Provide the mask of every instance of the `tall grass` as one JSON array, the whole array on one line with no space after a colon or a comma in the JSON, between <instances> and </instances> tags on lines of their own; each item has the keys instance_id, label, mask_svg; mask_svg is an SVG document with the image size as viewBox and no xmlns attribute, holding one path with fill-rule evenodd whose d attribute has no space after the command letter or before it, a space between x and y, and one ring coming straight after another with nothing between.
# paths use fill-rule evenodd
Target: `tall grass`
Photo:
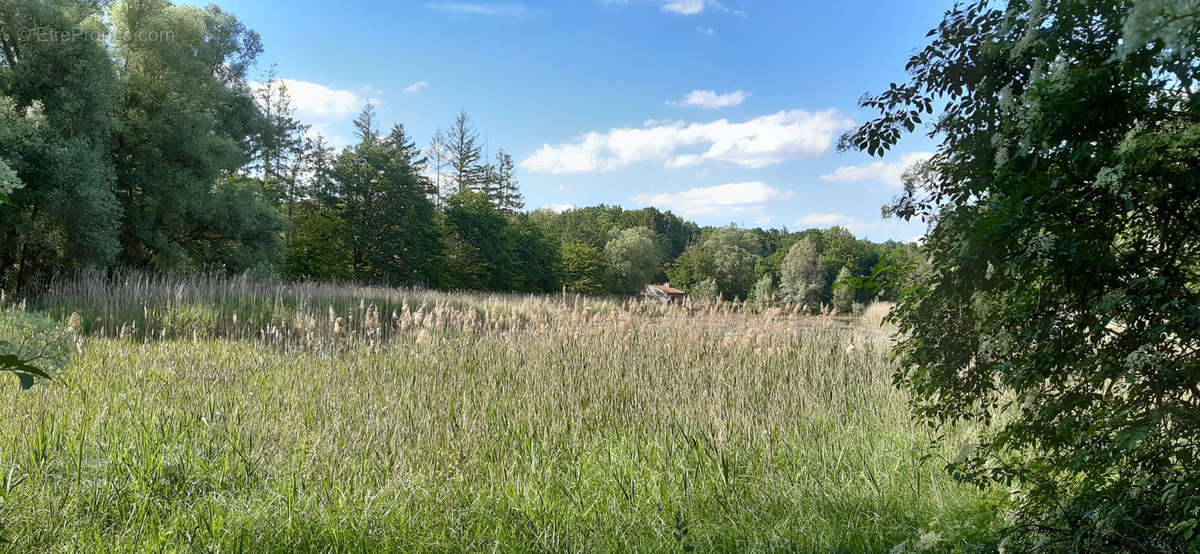
<instances>
[{"instance_id":1,"label":"tall grass","mask_svg":"<svg viewBox=\"0 0 1200 554\"><path fill-rule=\"evenodd\" d=\"M665 551L806 551L874 552L911 547L951 548L990 526L988 494L959 486L943 475L938 458L954 455L965 434L924 462L930 433L912 422L903 395L892 387L888 337L881 333L818 325L787 313L753 314L730 307L693 311L650 304L575 298L456 294L311 284L283 285L206 277L175 280L140 277L115 285L85 278L63 283L31 303L58 315L80 312L91 339L55 382L23 393L0 387L0 535L12 551Z\"/></svg>"}]
</instances>

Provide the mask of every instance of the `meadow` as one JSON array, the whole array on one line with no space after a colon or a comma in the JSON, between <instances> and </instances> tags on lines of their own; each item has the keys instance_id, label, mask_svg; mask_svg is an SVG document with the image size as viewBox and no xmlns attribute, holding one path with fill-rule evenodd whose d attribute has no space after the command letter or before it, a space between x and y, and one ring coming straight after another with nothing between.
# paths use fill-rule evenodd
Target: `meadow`
<instances>
[{"instance_id":1,"label":"meadow","mask_svg":"<svg viewBox=\"0 0 1200 554\"><path fill-rule=\"evenodd\" d=\"M691 552L888 552L957 550L994 527L996 494L955 483L941 467L970 443L971 429L956 429L930 450L936 432L912 420L904 393L892 386L891 332L878 322L806 316L781 308L758 311L737 303L681 308L628 299L453 293L202 276L172 278L129 274L112 279L86 275L56 282L36 298L6 301L8 310L41 310L73 329L76 353L54 379L22 392L5 376L0 402L0 550L16 552L379 552Z\"/></svg>"}]
</instances>

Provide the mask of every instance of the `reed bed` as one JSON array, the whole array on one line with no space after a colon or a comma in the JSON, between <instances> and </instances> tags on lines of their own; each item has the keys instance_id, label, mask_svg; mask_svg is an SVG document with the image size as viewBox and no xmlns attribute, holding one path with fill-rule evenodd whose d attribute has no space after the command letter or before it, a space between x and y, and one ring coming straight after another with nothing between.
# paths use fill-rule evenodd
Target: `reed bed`
<instances>
[{"instance_id":1,"label":"reed bed","mask_svg":"<svg viewBox=\"0 0 1200 554\"><path fill-rule=\"evenodd\" d=\"M197 277L175 279L134 276L123 282L91 277L60 282L28 305L79 322L81 350L53 382L21 393L13 385L0 388L0 536L10 551L500 552L727 551L867 552L952 549L991 527L991 493L962 487L945 476L940 462L969 444L970 429L957 430L941 450L929 451L930 431L912 422L903 395L892 386L889 336L781 311L755 314L739 305L688 309L613 299L470 294Z\"/></svg>"}]
</instances>

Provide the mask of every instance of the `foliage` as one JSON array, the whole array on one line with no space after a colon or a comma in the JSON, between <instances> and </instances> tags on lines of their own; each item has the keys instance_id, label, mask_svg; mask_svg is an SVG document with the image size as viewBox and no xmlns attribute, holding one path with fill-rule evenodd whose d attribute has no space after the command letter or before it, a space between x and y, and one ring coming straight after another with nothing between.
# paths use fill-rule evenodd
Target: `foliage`
<instances>
[{"instance_id":1,"label":"foliage","mask_svg":"<svg viewBox=\"0 0 1200 554\"><path fill-rule=\"evenodd\" d=\"M605 291L606 261L603 252L589 245L578 242L569 242L562 245L561 257L564 276L564 283L568 292L587 294L601 294Z\"/></svg>"},{"instance_id":2,"label":"foliage","mask_svg":"<svg viewBox=\"0 0 1200 554\"><path fill-rule=\"evenodd\" d=\"M782 298L792 304L806 306L810 309L816 308L820 300L820 293L826 282L824 257L818 253L816 247L811 240L806 238L792 245L782 262L780 269L781 276L779 289Z\"/></svg>"},{"instance_id":3,"label":"foliage","mask_svg":"<svg viewBox=\"0 0 1200 554\"><path fill-rule=\"evenodd\" d=\"M975 447L951 465L956 476L975 483L1012 483L1015 487L1013 540L1043 551L1192 551L1200 546L1200 413L1195 404L1200 385L1200 202L1200 95L1196 94L1200 16L1194 2L1049 1L969 4L952 9L906 66L912 78L862 102L881 116L843 137L842 145L880 155L945 101L929 132L942 143L933 159L907 177L906 190L887 211L933 223L922 250L929 258L926 276L903 289L893 318L900 330L898 382L912 392L918 414L944 426L963 421L989 423Z\"/></svg>"},{"instance_id":4,"label":"foliage","mask_svg":"<svg viewBox=\"0 0 1200 554\"><path fill-rule=\"evenodd\" d=\"M511 281L509 251L503 241L498 240L507 224L504 214L497 212L485 194L465 190L447 197L443 217L444 263L447 275L446 285L452 289L493 290L505 290L506 285Z\"/></svg>"},{"instance_id":5,"label":"foliage","mask_svg":"<svg viewBox=\"0 0 1200 554\"><path fill-rule=\"evenodd\" d=\"M748 297L755 277L755 264L761 251L760 243L752 231L739 229L735 226L716 228L700 247L710 253L712 258L712 271L711 276L716 282L722 296L729 299L739 298L744 299Z\"/></svg>"},{"instance_id":6,"label":"foliage","mask_svg":"<svg viewBox=\"0 0 1200 554\"><path fill-rule=\"evenodd\" d=\"M852 311L852 307L854 303L855 291L855 285L852 280L853 275L848 267L843 267L837 275L833 285L833 307L839 315L849 315Z\"/></svg>"},{"instance_id":7,"label":"foliage","mask_svg":"<svg viewBox=\"0 0 1200 554\"><path fill-rule=\"evenodd\" d=\"M608 272L606 277L608 290L615 294L637 294L662 271L663 254L660 245L656 244L654 232L644 226L612 232L604 248Z\"/></svg>"},{"instance_id":8,"label":"foliage","mask_svg":"<svg viewBox=\"0 0 1200 554\"><path fill-rule=\"evenodd\" d=\"M700 280L693 285L690 290L690 300L694 302L709 303L716 302L721 299L721 293L718 285L715 279L710 277Z\"/></svg>"},{"instance_id":9,"label":"foliage","mask_svg":"<svg viewBox=\"0 0 1200 554\"><path fill-rule=\"evenodd\" d=\"M38 28L49 33L87 31L68 41L45 41L34 34L6 33L0 60L0 162L7 167L0 171L0 196L9 196L8 206L0 206L0 269L0 286L22 285L43 280L54 272L73 266L106 265L113 262L119 251L118 234L121 210L113 193L114 180L110 152L117 87L114 65L96 30L102 26L93 2L66 0L54 3L20 0L0 6L0 19L13 28Z\"/></svg>"},{"instance_id":10,"label":"foliage","mask_svg":"<svg viewBox=\"0 0 1200 554\"><path fill-rule=\"evenodd\" d=\"M345 243L350 255L350 277L366 282L405 285L437 283L438 276L432 261L440 255L441 245L435 224L434 207L429 198L433 186L423 174L424 159L402 125L397 125L384 137L374 128L373 109L369 104L355 121L359 131L359 144L343 151L333 165L330 177L338 205L338 215L345 224Z\"/></svg>"},{"instance_id":11,"label":"foliage","mask_svg":"<svg viewBox=\"0 0 1200 554\"><path fill-rule=\"evenodd\" d=\"M0 374L7 372L19 376L21 388L28 389L33 385L35 377L48 379L68 361L74 343L69 332L43 314L27 312L22 309L0 308Z\"/></svg>"},{"instance_id":12,"label":"foliage","mask_svg":"<svg viewBox=\"0 0 1200 554\"><path fill-rule=\"evenodd\" d=\"M195 267L230 261L203 254L213 242L258 240L267 244L247 244L248 249L259 252L282 253L280 234L263 232L235 237L238 227L225 219L226 199L214 183L251 162L254 139L268 125L245 81L245 72L263 48L257 34L217 7L174 6L164 0L119 2L109 10L116 53L122 64L116 140L121 154L115 158L116 190L125 215L121 239L127 264L160 268ZM249 208L259 213L239 216L256 222L277 218L270 203L251 203ZM138 40L146 36L171 37L163 40ZM281 260L268 258L260 262L273 265ZM258 186L243 182L240 187Z\"/></svg>"},{"instance_id":13,"label":"foliage","mask_svg":"<svg viewBox=\"0 0 1200 554\"><path fill-rule=\"evenodd\" d=\"M772 307L776 302L777 291L773 277L768 274L764 274L756 281L751 293L750 298L758 309L764 309Z\"/></svg>"}]
</instances>

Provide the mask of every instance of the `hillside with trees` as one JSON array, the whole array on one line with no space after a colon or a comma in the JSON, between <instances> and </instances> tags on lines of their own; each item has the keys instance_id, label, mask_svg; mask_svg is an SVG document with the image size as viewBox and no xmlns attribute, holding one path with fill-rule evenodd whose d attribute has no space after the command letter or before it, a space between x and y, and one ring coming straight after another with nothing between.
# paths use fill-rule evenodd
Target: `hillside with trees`
<instances>
[{"instance_id":1,"label":"hillside with trees","mask_svg":"<svg viewBox=\"0 0 1200 554\"><path fill-rule=\"evenodd\" d=\"M700 298L749 299L758 304L797 303L816 309L835 300L833 286L843 268L864 279L915 256L912 245L861 241L842 228L801 231L701 227L670 212L600 205L561 212L526 211L511 154L500 148L491 156L468 115L461 111L422 148L402 123L381 122L370 104L355 119L355 143L338 150L296 118L287 86L272 70L261 84L248 75L262 52L261 38L226 11L153 1L117 3L106 11L101 3L79 0L59 3L19 2L3 16L18 27L65 31L81 27L95 31L64 41L6 39L0 76L0 172L6 202L0 206L0 289L35 289L56 275L87 268L127 268L158 272L252 272L295 279L332 279L371 284L465 290L637 295L646 283L668 281ZM842 313L886 291L853 288L845 279ZM173 40L134 40L152 34Z\"/></svg>"}]
</instances>

